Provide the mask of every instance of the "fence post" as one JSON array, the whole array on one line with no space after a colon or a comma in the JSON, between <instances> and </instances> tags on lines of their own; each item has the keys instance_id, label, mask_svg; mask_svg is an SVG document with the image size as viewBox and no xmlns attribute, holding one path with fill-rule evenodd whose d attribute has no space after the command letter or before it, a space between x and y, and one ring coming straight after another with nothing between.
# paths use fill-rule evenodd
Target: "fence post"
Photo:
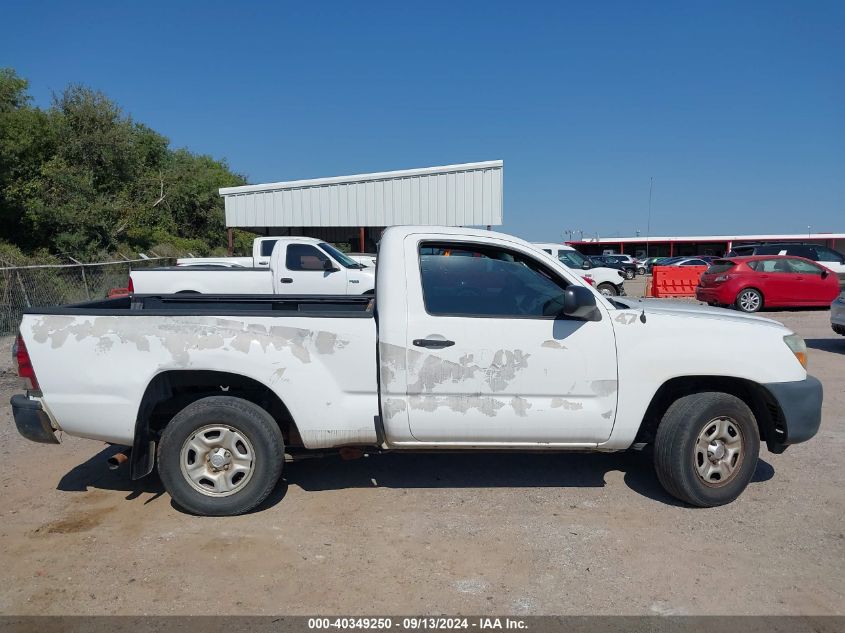
<instances>
[{"instance_id":1,"label":"fence post","mask_svg":"<svg viewBox=\"0 0 845 633\"><path fill-rule=\"evenodd\" d=\"M90 301L90 292L85 272L85 266L80 262L72 257L68 256L69 259L75 263L80 266L81 274L86 296L86 299Z\"/></svg>"},{"instance_id":2,"label":"fence post","mask_svg":"<svg viewBox=\"0 0 845 633\"><path fill-rule=\"evenodd\" d=\"M25 285L23 283L20 275L20 271L16 271L17 280L23 294L27 307L32 307L26 291Z\"/></svg>"}]
</instances>

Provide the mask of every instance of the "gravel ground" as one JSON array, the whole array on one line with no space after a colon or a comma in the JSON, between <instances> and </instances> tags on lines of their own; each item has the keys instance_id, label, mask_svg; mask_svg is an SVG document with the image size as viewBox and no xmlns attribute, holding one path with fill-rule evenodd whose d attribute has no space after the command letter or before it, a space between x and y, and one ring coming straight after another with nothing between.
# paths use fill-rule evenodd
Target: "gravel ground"
<instances>
[{"instance_id":1,"label":"gravel ground","mask_svg":"<svg viewBox=\"0 0 845 633\"><path fill-rule=\"evenodd\" d=\"M155 477L132 483L123 471L107 471L105 460L114 450L100 443L69 438L56 447L26 442L15 433L8 405L0 410L0 450L2 455L0 521L0 614L413 614L417 613L610 614L845 614L845 434L841 425L845 393L845 339L831 333L827 311L768 312L808 339L811 371L823 381L826 395L821 431L814 440L775 456L763 451L754 482L737 502L719 509L693 509L674 502L659 486L646 453L545 455L380 455L349 462L332 457L288 464L283 482L259 512L235 518L197 518L177 511ZM8 363L10 339L0 343L0 394L5 402L18 388Z\"/></svg>"}]
</instances>

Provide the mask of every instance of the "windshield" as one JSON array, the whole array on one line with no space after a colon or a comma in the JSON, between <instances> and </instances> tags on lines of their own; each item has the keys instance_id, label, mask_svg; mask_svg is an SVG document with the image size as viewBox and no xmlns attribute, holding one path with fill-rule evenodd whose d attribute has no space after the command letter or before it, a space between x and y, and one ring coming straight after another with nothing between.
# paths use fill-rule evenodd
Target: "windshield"
<instances>
[{"instance_id":1,"label":"windshield","mask_svg":"<svg viewBox=\"0 0 845 633\"><path fill-rule=\"evenodd\" d=\"M364 268L364 266L355 261L331 245L326 243L319 243L319 247L329 254L339 263L346 268Z\"/></svg>"},{"instance_id":2,"label":"windshield","mask_svg":"<svg viewBox=\"0 0 845 633\"><path fill-rule=\"evenodd\" d=\"M582 254L575 250L569 251L561 250L558 254L558 259L565 265L570 268L576 268L580 269L587 260Z\"/></svg>"}]
</instances>

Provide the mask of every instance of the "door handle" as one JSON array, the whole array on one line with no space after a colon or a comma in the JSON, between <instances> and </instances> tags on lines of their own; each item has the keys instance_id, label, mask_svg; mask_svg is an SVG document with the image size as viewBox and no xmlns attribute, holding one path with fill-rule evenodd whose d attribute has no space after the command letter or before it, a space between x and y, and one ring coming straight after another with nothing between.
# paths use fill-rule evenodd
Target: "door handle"
<instances>
[{"instance_id":1,"label":"door handle","mask_svg":"<svg viewBox=\"0 0 845 633\"><path fill-rule=\"evenodd\" d=\"M416 339L412 341L414 346L437 349L453 346L456 342L449 340L427 339Z\"/></svg>"},{"instance_id":2,"label":"door handle","mask_svg":"<svg viewBox=\"0 0 845 633\"><path fill-rule=\"evenodd\" d=\"M261 265L267 265L268 263L268 261L264 260L266 261L259 261L258 264Z\"/></svg>"},{"instance_id":3,"label":"door handle","mask_svg":"<svg viewBox=\"0 0 845 633\"><path fill-rule=\"evenodd\" d=\"M291 278L281 278L280 281L282 283L288 284L293 282L293 279Z\"/></svg>"}]
</instances>

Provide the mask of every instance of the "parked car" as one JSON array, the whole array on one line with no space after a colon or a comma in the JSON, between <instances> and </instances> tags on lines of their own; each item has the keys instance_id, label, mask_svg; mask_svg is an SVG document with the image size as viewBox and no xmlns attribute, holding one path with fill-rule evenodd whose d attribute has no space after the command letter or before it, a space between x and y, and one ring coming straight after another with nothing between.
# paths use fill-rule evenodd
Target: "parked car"
<instances>
[{"instance_id":1,"label":"parked car","mask_svg":"<svg viewBox=\"0 0 845 633\"><path fill-rule=\"evenodd\" d=\"M756 249L756 254L761 255L773 254L795 256L811 260L833 271L840 279L845 280L845 255L828 247L812 244L765 244Z\"/></svg>"},{"instance_id":2,"label":"parked car","mask_svg":"<svg viewBox=\"0 0 845 633\"><path fill-rule=\"evenodd\" d=\"M13 396L11 403L17 429L27 439L56 444L59 432L123 446L132 478L147 476L155 468L176 505L200 515L232 515L255 509L277 485L288 452L370 447L374 450L526 450L621 451L636 444L653 444L656 476L670 495L696 506L718 506L735 500L755 475L761 441L776 453L816 435L821 419L822 383L807 374L805 341L777 322L748 315L732 316L705 307L658 304L630 306L602 296L571 269L518 238L488 231L434 226L389 227L382 236L377 297L135 296L70 306L29 309L23 316L15 352L19 374L29 383L27 393ZM466 257L444 256L452 249L472 252Z\"/></svg>"},{"instance_id":3,"label":"parked car","mask_svg":"<svg viewBox=\"0 0 845 633\"><path fill-rule=\"evenodd\" d=\"M267 268L270 264L270 260L274 247L278 242L295 241L302 238L294 236L264 236L253 239L252 257L211 257L199 258L195 257L179 258L176 262L177 266L207 266L253 268ZM345 253L349 258L366 267L375 267L376 255L371 253Z\"/></svg>"},{"instance_id":4,"label":"parked car","mask_svg":"<svg viewBox=\"0 0 845 633\"><path fill-rule=\"evenodd\" d=\"M656 258L648 265L647 270L647 274L652 274L654 266L666 266L670 265L675 262L683 258L681 257L671 256L673 257L664 257Z\"/></svg>"},{"instance_id":5,"label":"parked car","mask_svg":"<svg viewBox=\"0 0 845 633\"><path fill-rule=\"evenodd\" d=\"M264 236L253 239L252 257L211 257L199 258L193 257L176 259L177 266L217 266L251 268L268 268L273 249L278 240L285 239L278 236Z\"/></svg>"},{"instance_id":6,"label":"parked car","mask_svg":"<svg viewBox=\"0 0 845 633\"><path fill-rule=\"evenodd\" d=\"M843 290L837 298L831 303L831 325L834 332L841 335L845 335L845 290Z\"/></svg>"},{"instance_id":7,"label":"parked car","mask_svg":"<svg viewBox=\"0 0 845 633\"><path fill-rule=\"evenodd\" d=\"M589 257L590 261L596 266L602 266L616 269L622 271L624 277L629 280L634 279L637 273L637 265L632 261L628 261L617 255L604 255L600 256L593 256Z\"/></svg>"},{"instance_id":8,"label":"parked car","mask_svg":"<svg viewBox=\"0 0 845 633\"><path fill-rule=\"evenodd\" d=\"M709 266L710 262L698 256L692 257L684 257L672 258L671 262L662 262L658 265L665 266Z\"/></svg>"},{"instance_id":9,"label":"parked car","mask_svg":"<svg viewBox=\"0 0 845 633\"><path fill-rule=\"evenodd\" d=\"M642 272L638 269L639 274L651 274L654 265L659 265L660 261L667 258L661 257L650 257L645 259L638 263L638 267L642 265Z\"/></svg>"},{"instance_id":10,"label":"parked car","mask_svg":"<svg viewBox=\"0 0 845 633\"><path fill-rule=\"evenodd\" d=\"M795 256L811 260L833 271L841 280L845 281L845 255L828 247L812 244L780 243L771 243L734 247L728 256L767 255Z\"/></svg>"},{"instance_id":11,"label":"parked car","mask_svg":"<svg viewBox=\"0 0 845 633\"><path fill-rule=\"evenodd\" d=\"M725 254L725 258L739 257L752 256L756 254L756 249L762 244L747 244L749 245L734 246L729 252Z\"/></svg>"},{"instance_id":12,"label":"parked car","mask_svg":"<svg viewBox=\"0 0 845 633\"><path fill-rule=\"evenodd\" d=\"M696 292L696 298L711 305L730 305L743 312L756 312L765 307L810 306L827 306L839 293L838 279L831 271L809 260L795 257L763 256L739 257L716 260L701 277Z\"/></svg>"},{"instance_id":13,"label":"parked car","mask_svg":"<svg viewBox=\"0 0 845 633\"><path fill-rule=\"evenodd\" d=\"M636 259L632 255L626 254L606 253L600 256L612 259L610 261L615 261L623 263L636 264Z\"/></svg>"},{"instance_id":14,"label":"parked car","mask_svg":"<svg viewBox=\"0 0 845 633\"><path fill-rule=\"evenodd\" d=\"M567 245L552 243L535 243L534 246L546 253L580 276L584 278L602 294L606 296L621 296L625 295L623 272L617 269L594 264L585 256L575 249Z\"/></svg>"},{"instance_id":15,"label":"parked car","mask_svg":"<svg viewBox=\"0 0 845 633\"><path fill-rule=\"evenodd\" d=\"M217 294L254 294L335 295L372 293L375 285L375 269L366 267L321 240L305 237L285 237L276 239L267 267L254 268L226 267L225 262L202 265L191 264L173 267L136 269L130 272L130 290L137 294L165 294L188 293Z\"/></svg>"},{"instance_id":16,"label":"parked car","mask_svg":"<svg viewBox=\"0 0 845 633\"><path fill-rule=\"evenodd\" d=\"M368 268L374 268L376 265L377 255L373 253L357 253L351 252L346 254L349 258Z\"/></svg>"}]
</instances>

